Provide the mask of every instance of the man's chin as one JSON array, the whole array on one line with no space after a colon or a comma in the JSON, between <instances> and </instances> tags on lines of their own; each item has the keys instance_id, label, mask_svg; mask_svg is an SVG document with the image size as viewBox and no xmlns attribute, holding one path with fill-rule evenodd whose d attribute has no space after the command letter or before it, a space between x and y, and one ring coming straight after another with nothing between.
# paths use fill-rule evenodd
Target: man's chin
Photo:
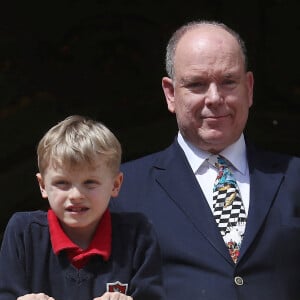
<instances>
[{"instance_id":1,"label":"man's chin","mask_svg":"<svg viewBox=\"0 0 300 300\"><path fill-rule=\"evenodd\" d=\"M223 132L216 131L212 132L213 133L203 135L203 134L199 136L199 142L197 143L199 148L202 150L207 151L211 153L218 153L220 152L228 146L228 144L226 141L226 137Z\"/></svg>"}]
</instances>

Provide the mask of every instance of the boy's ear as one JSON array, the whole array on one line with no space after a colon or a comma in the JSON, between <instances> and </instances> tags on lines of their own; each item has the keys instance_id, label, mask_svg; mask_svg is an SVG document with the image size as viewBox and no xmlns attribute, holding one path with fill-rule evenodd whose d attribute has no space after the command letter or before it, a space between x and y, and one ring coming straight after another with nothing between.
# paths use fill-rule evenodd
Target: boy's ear
<instances>
[{"instance_id":1,"label":"boy's ear","mask_svg":"<svg viewBox=\"0 0 300 300\"><path fill-rule=\"evenodd\" d=\"M123 180L123 174L124 173L120 172L115 176L113 188L112 190L111 197L117 197L119 193Z\"/></svg>"},{"instance_id":2,"label":"boy's ear","mask_svg":"<svg viewBox=\"0 0 300 300\"><path fill-rule=\"evenodd\" d=\"M37 178L41 193L43 198L48 198L47 191L46 193L44 181L41 174L39 173L37 173L36 175L36 179Z\"/></svg>"}]
</instances>

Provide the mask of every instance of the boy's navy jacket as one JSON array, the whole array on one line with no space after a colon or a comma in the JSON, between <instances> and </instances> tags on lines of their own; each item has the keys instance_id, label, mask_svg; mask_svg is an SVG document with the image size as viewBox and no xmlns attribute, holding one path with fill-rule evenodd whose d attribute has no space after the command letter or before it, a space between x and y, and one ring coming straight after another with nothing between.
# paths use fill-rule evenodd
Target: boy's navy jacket
<instances>
[{"instance_id":1,"label":"boy's navy jacket","mask_svg":"<svg viewBox=\"0 0 300 300\"><path fill-rule=\"evenodd\" d=\"M127 289L127 295L132 296L134 300L163 300L163 291L161 283L161 265L159 249L151 225L143 215L135 213L112 213L112 250L110 259L105 261L99 256L92 257L86 266L81 269L75 268L68 260L65 252L55 255L52 249L47 218L47 212L40 211L15 213L10 220L5 231L0 254L0 300L15 300L20 296L30 293L44 293L58 300L91 300L96 297L100 297L110 288Z\"/></svg>"}]
</instances>

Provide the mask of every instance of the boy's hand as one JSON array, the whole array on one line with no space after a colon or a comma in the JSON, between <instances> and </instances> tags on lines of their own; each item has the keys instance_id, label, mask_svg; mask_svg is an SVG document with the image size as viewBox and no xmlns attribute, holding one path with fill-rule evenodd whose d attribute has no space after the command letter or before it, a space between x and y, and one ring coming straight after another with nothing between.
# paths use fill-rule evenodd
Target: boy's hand
<instances>
[{"instance_id":1,"label":"boy's hand","mask_svg":"<svg viewBox=\"0 0 300 300\"><path fill-rule=\"evenodd\" d=\"M47 295L43 293L39 293L37 294L31 293L33 294L27 294L23 296L17 298L17 300L55 300L54 298Z\"/></svg>"},{"instance_id":2,"label":"boy's hand","mask_svg":"<svg viewBox=\"0 0 300 300\"><path fill-rule=\"evenodd\" d=\"M100 297L95 298L92 300L133 300L133 298L124 294L117 292L107 292Z\"/></svg>"}]
</instances>

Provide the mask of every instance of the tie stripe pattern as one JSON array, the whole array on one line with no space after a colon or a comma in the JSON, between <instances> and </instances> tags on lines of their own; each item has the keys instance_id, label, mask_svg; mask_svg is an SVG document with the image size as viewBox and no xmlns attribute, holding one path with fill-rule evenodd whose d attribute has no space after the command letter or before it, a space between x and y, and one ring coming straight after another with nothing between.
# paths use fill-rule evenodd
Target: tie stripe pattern
<instances>
[{"instance_id":1,"label":"tie stripe pattern","mask_svg":"<svg viewBox=\"0 0 300 300\"><path fill-rule=\"evenodd\" d=\"M213 201L214 217L221 234L228 248L233 261L236 263L239 255L239 251L244 233L246 221L246 213L237 184L230 169L230 163L223 157L219 155L209 159L213 160L213 164L218 170L218 174L214 184L213 195Z\"/></svg>"}]
</instances>

